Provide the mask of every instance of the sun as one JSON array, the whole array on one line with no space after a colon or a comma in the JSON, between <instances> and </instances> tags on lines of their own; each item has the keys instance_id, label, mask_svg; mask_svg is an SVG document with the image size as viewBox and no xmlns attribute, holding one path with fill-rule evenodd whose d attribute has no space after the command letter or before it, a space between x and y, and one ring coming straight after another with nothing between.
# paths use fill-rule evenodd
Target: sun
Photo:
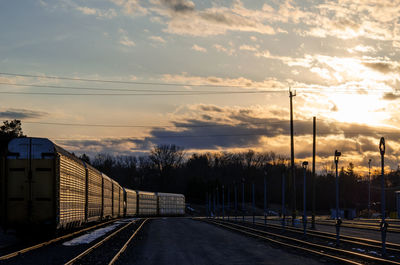
<instances>
[{"instance_id":1,"label":"sun","mask_svg":"<svg viewBox=\"0 0 400 265\"><path fill-rule=\"evenodd\" d=\"M353 94L335 94L330 96L330 100L336 105L335 109L329 113L330 118L341 122L352 123L358 123L372 125L376 125L383 124L385 120L389 118L389 116L385 109L387 103L375 94L359 94L355 93Z\"/></svg>"}]
</instances>

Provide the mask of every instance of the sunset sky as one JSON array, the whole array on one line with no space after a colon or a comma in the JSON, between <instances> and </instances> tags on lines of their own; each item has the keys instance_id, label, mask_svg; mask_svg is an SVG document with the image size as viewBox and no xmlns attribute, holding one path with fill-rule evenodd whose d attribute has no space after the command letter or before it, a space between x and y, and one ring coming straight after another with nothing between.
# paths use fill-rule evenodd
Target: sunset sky
<instances>
[{"instance_id":1,"label":"sunset sky","mask_svg":"<svg viewBox=\"0 0 400 265\"><path fill-rule=\"evenodd\" d=\"M352 161L360 172L365 172L369 157L373 159L372 164L377 167L380 162L378 146L380 137L384 136L387 143L386 159L388 168L397 169L400 156L400 119L399 115L400 83L400 0L282 1L244 0L240 1L136 0L34 0L30 1L0 1L0 116L2 120L17 118L22 120L23 130L28 136L47 137L70 151L92 155L102 151L122 155L137 155L146 153L155 144L175 144L184 148L189 153L195 151L272 151L285 156L290 156L289 119L289 87L298 94L294 99L295 161L312 160L312 117L316 115L318 132L317 152L319 169L332 162L335 149L342 151L341 165ZM93 80L68 80L68 78Z\"/></svg>"}]
</instances>

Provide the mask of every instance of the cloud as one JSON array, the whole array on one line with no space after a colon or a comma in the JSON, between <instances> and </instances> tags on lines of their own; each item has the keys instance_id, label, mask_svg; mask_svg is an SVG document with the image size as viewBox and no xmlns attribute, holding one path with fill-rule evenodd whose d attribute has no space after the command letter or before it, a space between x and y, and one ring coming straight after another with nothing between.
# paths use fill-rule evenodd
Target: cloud
<instances>
[{"instance_id":1,"label":"cloud","mask_svg":"<svg viewBox=\"0 0 400 265\"><path fill-rule=\"evenodd\" d=\"M0 118L17 119L25 119L36 118L40 118L44 117L48 115L48 113L41 111L30 110L24 109L17 109L9 108L11 109L0 110Z\"/></svg>"},{"instance_id":2,"label":"cloud","mask_svg":"<svg viewBox=\"0 0 400 265\"><path fill-rule=\"evenodd\" d=\"M148 10L139 3L139 0L111 0L114 4L121 7L122 12L126 14L127 15L143 15L148 14Z\"/></svg>"},{"instance_id":3,"label":"cloud","mask_svg":"<svg viewBox=\"0 0 400 265\"><path fill-rule=\"evenodd\" d=\"M382 99L391 101L392 100L396 100L400 98L400 95L389 92L388 93L384 93L383 97L382 98Z\"/></svg>"},{"instance_id":4,"label":"cloud","mask_svg":"<svg viewBox=\"0 0 400 265\"><path fill-rule=\"evenodd\" d=\"M160 36L150 36L149 39L150 39L157 42L162 43L166 43L165 39L164 39Z\"/></svg>"},{"instance_id":5,"label":"cloud","mask_svg":"<svg viewBox=\"0 0 400 265\"><path fill-rule=\"evenodd\" d=\"M78 6L76 9L84 14L89 15L95 15L97 12L97 10L93 8L86 7L82 7Z\"/></svg>"},{"instance_id":6,"label":"cloud","mask_svg":"<svg viewBox=\"0 0 400 265\"><path fill-rule=\"evenodd\" d=\"M399 66L395 66L393 63L387 62L366 62L362 64L372 69L385 74L392 72L399 72L400 68Z\"/></svg>"},{"instance_id":7,"label":"cloud","mask_svg":"<svg viewBox=\"0 0 400 265\"><path fill-rule=\"evenodd\" d=\"M232 78L224 78L213 76L208 76L204 77L200 76L192 76L185 73L173 75L169 74L163 75L163 81L168 82L185 84L202 85L207 84L205 85L235 86L243 88L254 88L271 90L276 89L287 89L287 84L279 81L274 78L270 78L260 81L255 81L244 77Z\"/></svg>"},{"instance_id":8,"label":"cloud","mask_svg":"<svg viewBox=\"0 0 400 265\"><path fill-rule=\"evenodd\" d=\"M229 55L233 55L235 53L235 49L231 47L225 47L219 44L214 44L214 47L217 51L225 53Z\"/></svg>"},{"instance_id":9,"label":"cloud","mask_svg":"<svg viewBox=\"0 0 400 265\"><path fill-rule=\"evenodd\" d=\"M129 47L132 47L136 45L134 41L130 39L127 35L127 32L123 29L119 29L119 32L121 35L119 42L121 45Z\"/></svg>"},{"instance_id":10,"label":"cloud","mask_svg":"<svg viewBox=\"0 0 400 265\"><path fill-rule=\"evenodd\" d=\"M198 45L194 44L191 49L196 51L203 52L203 53L207 52L207 49Z\"/></svg>"},{"instance_id":11,"label":"cloud","mask_svg":"<svg viewBox=\"0 0 400 265\"><path fill-rule=\"evenodd\" d=\"M112 9L102 10L100 9L83 6L79 6L74 4L72 5L75 5L75 9L82 13L82 14L89 15L93 15L101 19L101 18L105 18L110 19L116 16L117 16L117 14L115 10L111 8Z\"/></svg>"},{"instance_id":12,"label":"cloud","mask_svg":"<svg viewBox=\"0 0 400 265\"><path fill-rule=\"evenodd\" d=\"M254 32L271 35L276 33L273 27L267 24L268 20L267 18L260 18L254 19L251 13L245 14L241 14L237 12L232 8L222 7L213 7L202 10L197 10L194 3L192 1L180 0L152 0L155 5L151 10L167 19L167 27L165 31L172 34L199 36L223 35L230 31Z\"/></svg>"},{"instance_id":13,"label":"cloud","mask_svg":"<svg viewBox=\"0 0 400 265\"><path fill-rule=\"evenodd\" d=\"M195 5L192 1L180 0L160 0L159 3L166 6L173 11L177 13L186 13L194 11L195 7Z\"/></svg>"}]
</instances>

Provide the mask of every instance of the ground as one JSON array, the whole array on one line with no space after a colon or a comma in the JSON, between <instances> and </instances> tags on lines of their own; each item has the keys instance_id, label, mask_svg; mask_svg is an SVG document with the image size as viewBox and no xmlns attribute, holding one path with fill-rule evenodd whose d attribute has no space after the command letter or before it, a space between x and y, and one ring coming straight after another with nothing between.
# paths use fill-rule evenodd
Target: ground
<instances>
[{"instance_id":1,"label":"ground","mask_svg":"<svg viewBox=\"0 0 400 265\"><path fill-rule=\"evenodd\" d=\"M164 218L152 220L146 225L136 241L128 247L125 254L120 259L118 264L147 264L151 265L160 264L194 264L198 265L219 264L278 264L282 265L287 264L323 264L316 258L307 258L296 252L289 252L273 247L262 241L251 238L199 221L182 218Z\"/></svg>"}]
</instances>

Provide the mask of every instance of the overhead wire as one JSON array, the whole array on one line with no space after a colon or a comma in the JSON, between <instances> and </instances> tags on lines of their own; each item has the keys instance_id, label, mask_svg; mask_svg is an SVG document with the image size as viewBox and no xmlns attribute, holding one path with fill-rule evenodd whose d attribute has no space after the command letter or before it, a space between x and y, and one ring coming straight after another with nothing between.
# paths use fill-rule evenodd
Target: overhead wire
<instances>
[{"instance_id":1,"label":"overhead wire","mask_svg":"<svg viewBox=\"0 0 400 265\"><path fill-rule=\"evenodd\" d=\"M277 90L278 89L267 91L262 89L268 88L264 86L248 85L235 85L213 84L182 83L148 82L131 81L109 80L98 79L76 78L56 76L10 73L0 72L0 75L22 77L49 79L74 81L121 84L142 85L165 86L194 87L203 87L226 88L257 88L264 92L253 91L252 92L232 91L200 91L202 92L211 93L215 93L215 92L227 94L232 93L257 93L286 92L288 91L283 89ZM159 92L186 93L190 94L199 93L199 91L168 90L130 89L106 88L82 87L77 87L54 85L23 84L22 84L0 82L0 84L24 87L60 88L65 89L92 90L113 91L124 91L147 92ZM368 89L368 91L362 88L332 88L328 90L326 88L312 87L305 88L296 88L305 93L312 93L316 92L327 93L333 92L338 93L348 93L361 91L372 92L394 92L390 90L380 89ZM12 91L7 91L2 93L4 94L18 94ZM76 95L74 94L61 94L64 95ZM53 93L47 95L58 95ZM103 95L101 94L90 94L93 95ZM22 95L24 93L17 93ZM103 94L108 96L110 94Z\"/></svg>"}]
</instances>

